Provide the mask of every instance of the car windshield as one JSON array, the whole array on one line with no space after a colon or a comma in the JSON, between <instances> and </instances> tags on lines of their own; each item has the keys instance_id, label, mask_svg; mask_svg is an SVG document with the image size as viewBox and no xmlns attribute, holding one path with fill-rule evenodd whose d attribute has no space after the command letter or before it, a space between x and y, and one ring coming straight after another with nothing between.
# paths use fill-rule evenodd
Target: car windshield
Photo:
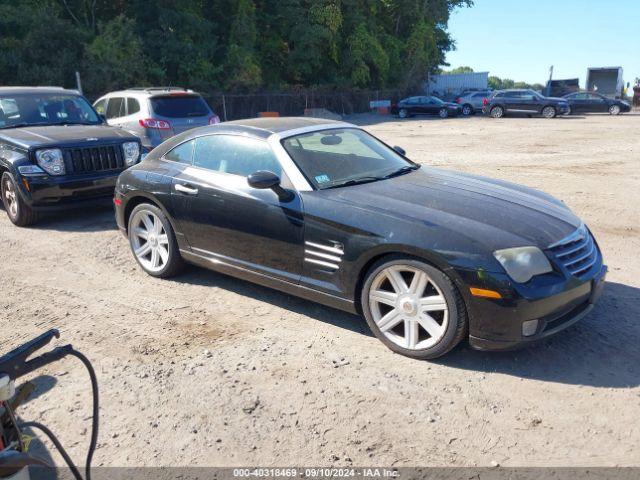
<instances>
[{"instance_id":1,"label":"car windshield","mask_svg":"<svg viewBox=\"0 0 640 480\"><path fill-rule=\"evenodd\" d=\"M420 167L405 159L395 151L362 130L354 128L324 130L293 136L283 140L283 146L305 176L317 189L326 189L382 180L409 172Z\"/></svg>"},{"instance_id":2,"label":"car windshield","mask_svg":"<svg viewBox=\"0 0 640 480\"><path fill-rule=\"evenodd\" d=\"M151 97L151 102L152 108L156 115L164 117L175 118L196 117L209 115L210 111L203 98L198 95L171 94L171 95Z\"/></svg>"},{"instance_id":3,"label":"car windshield","mask_svg":"<svg viewBox=\"0 0 640 480\"><path fill-rule=\"evenodd\" d=\"M52 93L35 93L8 94L0 95L0 129L40 125L89 124L100 124L101 120L86 100L80 95Z\"/></svg>"}]
</instances>

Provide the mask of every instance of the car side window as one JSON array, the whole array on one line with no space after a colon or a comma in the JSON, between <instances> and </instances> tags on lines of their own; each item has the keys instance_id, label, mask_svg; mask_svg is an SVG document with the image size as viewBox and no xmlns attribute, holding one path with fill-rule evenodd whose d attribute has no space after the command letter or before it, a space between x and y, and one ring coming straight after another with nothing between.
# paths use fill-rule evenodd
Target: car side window
<instances>
[{"instance_id":1,"label":"car side window","mask_svg":"<svg viewBox=\"0 0 640 480\"><path fill-rule=\"evenodd\" d=\"M105 111L106 99L103 99L95 103L94 108L97 112L98 114L103 115L105 114Z\"/></svg>"},{"instance_id":2,"label":"car side window","mask_svg":"<svg viewBox=\"0 0 640 480\"><path fill-rule=\"evenodd\" d=\"M107 107L106 116L109 120L110 119L121 117L125 115L125 105L124 98L120 97L114 97L109 99Z\"/></svg>"},{"instance_id":3,"label":"car side window","mask_svg":"<svg viewBox=\"0 0 640 480\"><path fill-rule=\"evenodd\" d=\"M271 171L277 175L282 176L282 169L270 146L263 140L236 135L210 135L197 138L195 146L193 165L202 168L214 171L246 177L259 170Z\"/></svg>"},{"instance_id":4,"label":"car side window","mask_svg":"<svg viewBox=\"0 0 640 480\"><path fill-rule=\"evenodd\" d=\"M191 165L192 163L195 140L191 140L186 142L179 145L164 155L164 158L168 160L188 165Z\"/></svg>"},{"instance_id":5,"label":"car side window","mask_svg":"<svg viewBox=\"0 0 640 480\"><path fill-rule=\"evenodd\" d=\"M128 99L127 97L127 115L131 115L139 112L140 110L140 105L137 99L129 97Z\"/></svg>"}]
</instances>

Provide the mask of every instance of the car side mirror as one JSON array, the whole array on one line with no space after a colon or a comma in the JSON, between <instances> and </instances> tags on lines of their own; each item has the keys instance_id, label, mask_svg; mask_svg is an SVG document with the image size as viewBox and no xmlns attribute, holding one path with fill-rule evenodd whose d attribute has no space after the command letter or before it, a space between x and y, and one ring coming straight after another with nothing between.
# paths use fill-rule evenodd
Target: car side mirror
<instances>
[{"instance_id":1,"label":"car side mirror","mask_svg":"<svg viewBox=\"0 0 640 480\"><path fill-rule=\"evenodd\" d=\"M398 146L394 146L393 149L395 151L401 155L404 156L406 156L406 152L402 147Z\"/></svg>"},{"instance_id":2,"label":"car side mirror","mask_svg":"<svg viewBox=\"0 0 640 480\"><path fill-rule=\"evenodd\" d=\"M251 174L247 177L247 182L252 188L259 189L271 189L276 193L281 200L289 200L293 195L281 186L281 180L279 176L270 171L260 170L262 171L257 171Z\"/></svg>"}]
</instances>

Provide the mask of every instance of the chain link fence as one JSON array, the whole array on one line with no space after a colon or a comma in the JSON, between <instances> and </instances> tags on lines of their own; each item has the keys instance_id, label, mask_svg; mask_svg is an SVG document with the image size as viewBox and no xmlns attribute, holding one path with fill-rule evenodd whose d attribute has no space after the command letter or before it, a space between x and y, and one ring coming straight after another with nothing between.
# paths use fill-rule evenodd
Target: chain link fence
<instances>
[{"instance_id":1,"label":"chain link fence","mask_svg":"<svg viewBox=\"0 0 640 480\"><path fill-rule=\"evenodd\" d=\"M409 95L407 91L394 90L349 91L320 92L310 90L291 93L228 94L200 92L214 110L222 120L231 120L256 117L261 112L278 112L280 116L303 116L305 109L326 109L339 115L348 115L356 113L362 113L370 111L370 102L378 100L389 100L393 103Z\"/></svg>"}]
</instances>

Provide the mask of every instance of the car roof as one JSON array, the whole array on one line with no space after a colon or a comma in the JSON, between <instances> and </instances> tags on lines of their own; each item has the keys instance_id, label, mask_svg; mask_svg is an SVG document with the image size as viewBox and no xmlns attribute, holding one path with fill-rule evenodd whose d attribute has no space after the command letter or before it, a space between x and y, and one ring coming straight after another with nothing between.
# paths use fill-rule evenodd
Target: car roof
<instances>
[{"instance_id":1,"label":"car roof","mask_svg":"<svg viewBox=\"0 0 640 480\"><path fill-rule=\"evenodd\" d=\"M255 118L231 121L218 124L221 127L226 127L230 129L244 129L256 133L261 132L260 136L267 137L274 133L279 134L296 131L302 129L307 129L314 130L316 126L318 129L336 127L356 127L354 125L340 121L326 119L322 118L300 117L269 117L267 118Z\"/></svg>"},{"instance_id":2,"label":"car roof","mask_svg":"<svg viewBox=\"0 0 640 480\"><path fill-rule=\"evenodd\" d=\"M67 89L62 87L50 86L4 86L0 88L0 95L22 94L29 93L64 93L68 94L81 95L77 90Z\"/></svg>"},{"instance_id":3,"label":"car roof","mask_svg":"<svg viewBox=\"0 0 640 480\"><path fill-rule=\"evenodd\" d=\"M134 87L126 89L108 92L100 98L123 95L130 96L148 97L170 95L170 94L199 95L199 93L193 90L181 87Z\"/></svg>"}]
</instances>

